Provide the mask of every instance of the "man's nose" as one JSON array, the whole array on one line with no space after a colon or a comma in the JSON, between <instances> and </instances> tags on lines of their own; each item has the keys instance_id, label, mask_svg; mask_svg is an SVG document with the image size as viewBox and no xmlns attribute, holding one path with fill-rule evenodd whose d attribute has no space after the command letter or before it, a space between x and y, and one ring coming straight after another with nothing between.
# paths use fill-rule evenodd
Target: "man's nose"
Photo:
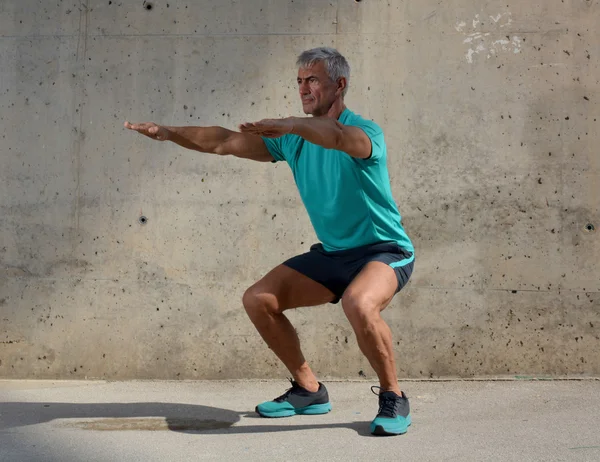
<instances>
[{"instance_id":1,"label":"man's nose","mask_svg":"<svg viewBox=\"0 0 600 462\"><path fill-rule=\"evenodd\" d=\"M305 95L310 93L310 89L308 83L309 82L301 82L299 85L299 91L301 95Z\"/></svg>"}]
</instances>

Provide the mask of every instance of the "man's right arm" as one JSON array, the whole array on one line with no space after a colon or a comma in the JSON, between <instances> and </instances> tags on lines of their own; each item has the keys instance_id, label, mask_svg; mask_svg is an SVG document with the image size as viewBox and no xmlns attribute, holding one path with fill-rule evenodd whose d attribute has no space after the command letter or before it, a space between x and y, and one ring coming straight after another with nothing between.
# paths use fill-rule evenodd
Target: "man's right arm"
<instances>
[{"instance_id":1,"label":"man's right arm","mask_svg":"<svg viewBox=\"0 0 600 462\"><path fill-rule=\"evenodd\" d=\"M181 127L172 127L162 126L152 123L131 124L125 121L125 127L138 132L155 140L164 141L171 141L185 148L202 152L223 155L233 155L237 157L253 160L266 162L274 160L260 136L236 132L220 127L197 127L193 126Z\"/></svg>"}]
</instances>

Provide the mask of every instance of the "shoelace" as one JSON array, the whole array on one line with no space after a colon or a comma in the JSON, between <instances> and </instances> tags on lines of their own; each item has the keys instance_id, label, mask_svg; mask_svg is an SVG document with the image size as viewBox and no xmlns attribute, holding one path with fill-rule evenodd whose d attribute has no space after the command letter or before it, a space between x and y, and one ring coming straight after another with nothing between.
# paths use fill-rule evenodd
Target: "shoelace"
<instances>
[{"instance_id":1,"label":"shoelace","mask_svg":"<svg viewBox=\"0 0 600 462\"><path fill-rule=\"evenodd\" d=\"M372 386L371 389L372 392L379 397L379 405L378 416L384 417L395 418L397 414L400 402L400 399L392 396L384 396L379 386ZM373 389L377 389L380 391L377 392Z\"/></svg>"},{"instance_id":2,"label":"shoelace","mask_svg":"<svg viewBox=\"0 0 600 462\"><path fill-rule=\"evenodd\" d=\"M285 401L290 394L294 389L300 388L298 384L291 378L289 378L290 384L291 382L292 387L288 389L285 393L278 397L274 399L274 401L279 402Z\"/></svg>"}]
</instances>

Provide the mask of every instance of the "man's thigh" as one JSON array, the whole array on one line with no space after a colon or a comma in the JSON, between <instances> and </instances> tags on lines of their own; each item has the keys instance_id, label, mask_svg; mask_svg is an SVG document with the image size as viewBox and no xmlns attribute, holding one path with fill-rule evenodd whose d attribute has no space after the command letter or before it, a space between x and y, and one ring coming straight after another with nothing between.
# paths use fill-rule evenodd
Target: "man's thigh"
<instances>
[{"instance_id":1,"label":"man's thigh","mask_svg":"<svg viewBox=\"0 0 600 462\"><path fill-rule=\"evenodd\" d=\"M263 297L273 297L273 301L277 303L279 311L295 308L321 305L331 302L335 297L333 293L323 285L319 283L298 271L284 264L276 267L267 274L249 289L253 295Z\"/></svg>"},{"instance_id":2,"label":"man's thigh","mask_svg":"<svg viewBox=\"0 0 600 462\"><path fill-rule=\"evenodd\" d=\"M353 264L349 264L344 252L325 252L321 244L316 244L311 247L309 252L293 257L284 262L283 265L295 270L315 282L324 287L335 296L329 302L336 304L340 299L353 278L355 269Z\"/></svg>"},{"instance_id":3,"label":"man's thigh","mask_svg":"<svg viewBox=\"0 0 600 462\"><path fill-rule=\"evenodd\" d=\"M335 295L330 302L334 304L338 303L349 287L357 280L355 287L373 288L378 287L377 282L380 272L387 274L391 270L395 275L397 281L392 296L400 290L408 281L412 272L414 257L412 253L401 248L396 243L384 242L346 250L326 252L321 244L316 244L311 247L310 251L292 258L282 264L288 266L328 289ZM372 262L377 262L384 264L382 269L371 270L370 268L377 265L368 265ZM374 271L375 277L368 276ZM363 277L357 278L364 273Z\"/></svg>"},{"instance_id":4,"label":"man's thigh","mask_svg":"<svg viewBox=\"0 0 600 462\"><path fill-rule=\"evenodd\" d=\"M362 311L375 312L379 312L386 308L397 292L398 282L394 269L388 265L379 261L369 261L362 269L346 290L342 298L342 303L345 310L352 310L359 309Z\"/></svg>"},{"instance_id":5,"label":"man's thigh","mask_svg":"<svg viewBox=\"0 0 600 462\"><path fill-rule=\"evenodd\" d=\"M412 273L414 265L414 254L398 247L394 244L373 245L369 250L376 250L376 253L367 253L364 258L358 261L360 265L360 271L352 281L344 293L344 299L360 299L361 303L380 311L384 309L398 292L406 285Z\"/></svg>"}]
</instances>

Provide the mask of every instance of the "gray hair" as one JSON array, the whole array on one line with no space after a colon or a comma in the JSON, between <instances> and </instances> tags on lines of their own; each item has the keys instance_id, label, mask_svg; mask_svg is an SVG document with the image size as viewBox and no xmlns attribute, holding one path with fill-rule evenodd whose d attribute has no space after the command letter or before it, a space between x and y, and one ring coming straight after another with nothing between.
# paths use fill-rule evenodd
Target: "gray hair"
<instances>
[{"instance_id":1,"label":"gray hair","mask_svg":"<svg viewBox=\"0 0 600 462\"><path fill-rule=\"evenodd\" d=\"M343 77L346 79L347 85L342 94L344 97L347 92L349 84L350 72L350 67L345 57L340 54L336 49L328 47L320 47L304 51L299 56L296 64L300 67L304 68L309 67L318 62L324 62L325 68L330 79L337 83L339 78Z\"/></svg>"}]
</instances>

